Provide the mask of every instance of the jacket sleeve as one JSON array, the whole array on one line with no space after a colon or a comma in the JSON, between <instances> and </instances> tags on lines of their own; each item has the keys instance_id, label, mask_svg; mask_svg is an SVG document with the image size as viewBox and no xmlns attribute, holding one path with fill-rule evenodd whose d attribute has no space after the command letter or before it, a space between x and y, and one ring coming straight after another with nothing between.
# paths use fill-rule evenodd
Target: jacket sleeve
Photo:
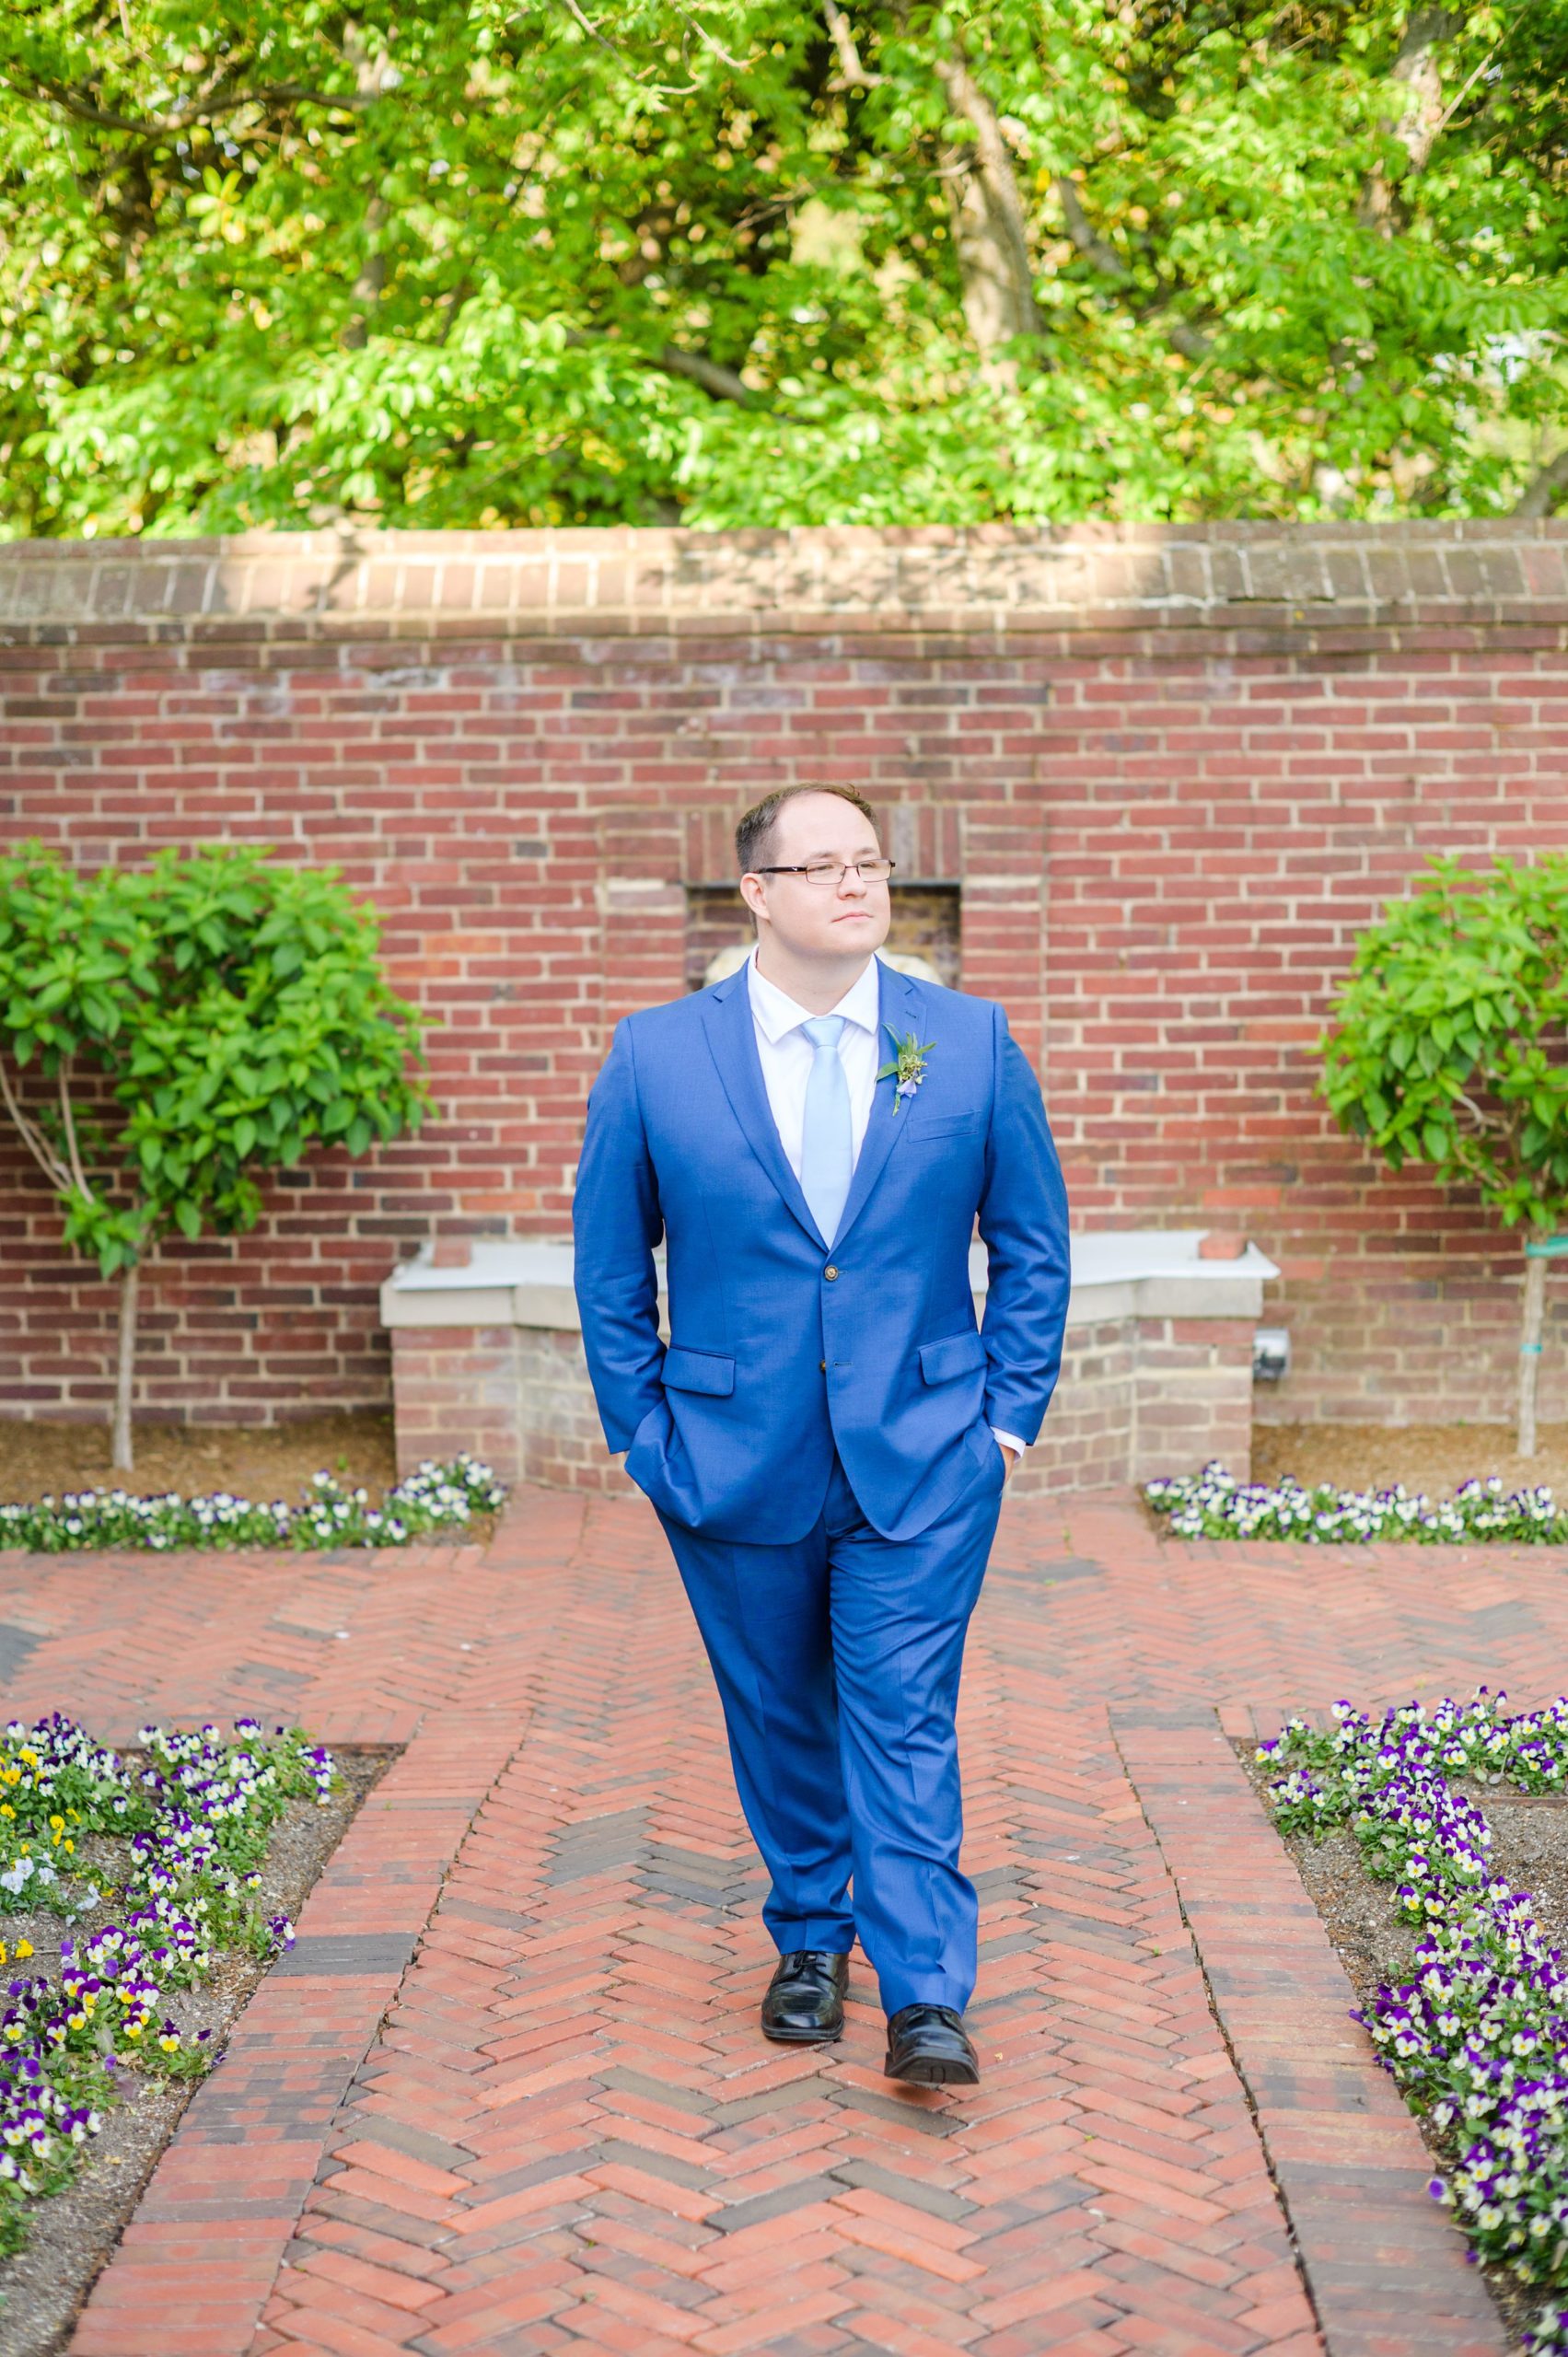
<instances>
[{"instance_id":1,"label":"jacket sleeve","mask_svg":"<svg viewBox=\"0 0 1568 2357\"><path fill-rule=\"evenodd\" d=\"M1070 1260L1065 1189L1036 1077L1009 1032L1004 1010L994 1008L995 1085L979 1225L990 1260L982 1333L989 1364L985 1405L986 1420L1031 1442L1036 1438L1059 1375L1070 1286Z\"/></svg>"},{"instance_id":2,"label":"jacket sleeve","mask_svg":"<svg viewBox=\"0 0 1568 2357\"><path fill-rule=\"evenodd\" d=\"M574 1280L589 1375L609 1447L613 1453L626 1450L649 1410L664 1399L654 1248L663 1237L664 1224L640 1105L631 1022L617 1024L609 1057L591 1088L574 1201Z\"/></svg>"}]
</instances>

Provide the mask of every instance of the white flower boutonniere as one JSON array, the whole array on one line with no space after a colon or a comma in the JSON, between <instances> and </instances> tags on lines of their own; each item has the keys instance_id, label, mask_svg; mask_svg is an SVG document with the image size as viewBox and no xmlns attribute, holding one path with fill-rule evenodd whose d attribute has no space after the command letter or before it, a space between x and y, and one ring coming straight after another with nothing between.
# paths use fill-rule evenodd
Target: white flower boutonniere
<instances>
[{"instance_id":1,"label":"white flower boutonniere","mask_svg":"<svg viewBox=\"0 0 1568 2357\"><path fill-rule=\"evenodd\" d=\"M925 1076L925 1059L932 1051L935 1042L919 1043L912 1032L900 1036L887 1026L896 1051L895 1059L882 1066L876 1074L877 1080L897 1074L894 1113L901 1111L902 1100L913 1096Z\"/></svg>"}]
</instances>

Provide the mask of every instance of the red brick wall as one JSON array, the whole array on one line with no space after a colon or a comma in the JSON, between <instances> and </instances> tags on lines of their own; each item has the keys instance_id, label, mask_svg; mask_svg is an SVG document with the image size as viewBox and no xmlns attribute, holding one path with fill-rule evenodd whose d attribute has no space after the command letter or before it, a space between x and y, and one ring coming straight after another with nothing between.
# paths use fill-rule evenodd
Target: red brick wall
<instances>
[{"instance_id":1,"label":"red brick wall","mask_svg":"<svg viewBox=\"0 0 1568 2357\"><path fill-rule=\"evenodd\" d=\"M572 533L0 548L0 833L64 843L86 865L203 841L276 842L284 857L334 863L379 906L394 982L441 1019L431 1055L442 1115L416 1141L351 1162L329 1154L275 1183L252 1237L165 1246L145 1282L139 1412L214 1421L387 1400L390 1361L375 1288L393 1260L431 1233L563 1233L583 1098L617 1014L682 988L684 885L721 879L737 810L780 781L846 778L875 794L904 876L962 883L963 984L1003 999L1044 1075L1081 1225L1238 1225L1284 1263L1270 1318L1293 1329L1296 1372L1259 1404L1268 1415L1505 1418L1513 1376L1516 1259L1467 1202L1371 1169L1312 1099L1310 1044L1359 925L1435 849L1481 856L1568 842L1568 529L1551 524L887 534ZM62 1251L52 1205L6 1131L0 1138L0 1415L104 1415L111 1388L113 1295ZM1561 1352L1548 1346L1545 1413L1568 1414Z\"/></svg>"}]
</instances>

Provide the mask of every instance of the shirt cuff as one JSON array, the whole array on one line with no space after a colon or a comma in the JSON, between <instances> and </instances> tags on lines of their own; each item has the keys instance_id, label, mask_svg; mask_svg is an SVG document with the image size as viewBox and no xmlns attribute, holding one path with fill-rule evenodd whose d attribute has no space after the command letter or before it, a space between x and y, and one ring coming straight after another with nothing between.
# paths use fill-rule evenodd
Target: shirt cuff
<instances>
[{"instance_id":1,"label":"shirt cuff","mask_svg":"<svg viewBox=\"0 0 1568 2357\"><path fill-rule=\"evenodd\" d=\"M993 1435L1000 1444L1016 1451L1020 1459L1026 1452L1028 1445L1014 1434L1000 1428L992 1425Z\"/></svg>"}]
</instances>

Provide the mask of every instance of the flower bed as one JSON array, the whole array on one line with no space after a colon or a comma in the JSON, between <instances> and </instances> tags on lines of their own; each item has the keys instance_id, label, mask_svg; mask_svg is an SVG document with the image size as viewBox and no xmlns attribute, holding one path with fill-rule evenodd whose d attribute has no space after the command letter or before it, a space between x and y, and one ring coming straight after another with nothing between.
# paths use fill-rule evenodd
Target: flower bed
<instances>
[{"instance_id":1,"label":"flower bed","mask_svg":"<svg viewBox=\"0 0 1568 2357\"><path fill-rule=\"evenodd\" d=\"M240 1948L267 1958L294 1940L286 1915L266 1916L255 1899L270 1831L294 1794L325 1804L334 1778L331 1756L293 1729L264 1738L255 1720L238 1721L233 1742L210 1725L190 1735L142 1728L143 1755L129 1759L99 1745L58 1713L29 1729L12 1721L0 1740L0 1964L33 1965L42 1946L57 1950L55 1969L25 1970L10 1980L0 2014L0 2257L21 2248L34 2205L70 2184L83 2146L99 2132L123 2073L192 2078L208 2067L208 2032L182 2029L176 1993L205 1980L220 1950Z\"/></svg>"},{"instance_id":2,"label":"flower bed","mask_svg":"<svg viewBox=\"0 0 1568 2357\"><path fill-rule=\"evenodd\" d=\"M325 1470L315 1475L311 1494L296 1508L279 1500L262 1505L225 1492L186 1499L174 1493L139 1498L121 1490L73 1492L30 1504L0 1504L0 1546L53 1551L110 1548L166 1551L173 1549L388 1547L402 1545L431 1532L466 1530L477 1516L498 1511L508 1492L487 1466L464 1453L444 1466L427 1461L385 1493L380 1508L370 1507L365 1488L346 1492Z\"/></svg>"},{"instance_id":3,"label":"flower bed","mask_svg":"<svg viewBox=\"0 0 1568 2357\"><path fill-rule=\"evenodd\" d=\"M1379 1988L1363 2016L1380 2055L1450 2165L1432 2191L1452 2206L1477 2255L1549 2301L1529 2324L1527 2345L1538 2352L1568 2352L1568 1970L1538 1925L1530 1899L1490 1869L1492 1834L1480 1807L1449 1780L1481 1787L1504 1782L1530 1794L1568 1791L1568 1700L1512 1718L1483 1690L1466 1706L1446 1700L1429 1713L1412 1702L1374 1723L1342 1701L1331 1734L1295 1720L1257 1756L1278 1771L1267 1788L1282 1831L1320 1836L1338 1826L1353 1831L1370 1874L1396 1882L1399 1914L1420 1932L1412 1979Z\"/></svg>"},{"instance_id":4,"label":"flower bed","mask_svg":"<svg viewBox=\"0 0 1568 2357\"><path fill-rule=\"evenodd\" d=\"M1479 1540L1568 1545L1568 1515L1546 1486L1505 1492L1501 1480L1472 1479L1459 1485L1450 1500L1435 1501L1398 1485L1368 1493L1322 1486L1308 1491L1289 1477L1273 1485L1239 1483L1216 1461L1196 1475L1153 1480L1144 1485L1144 1496L1155 1514L1167 1517L1170 1535L1185 1538L1280 1539L1325 1544L1398 1540L1425 1543Z\"/></svg>"}]
</instances>

